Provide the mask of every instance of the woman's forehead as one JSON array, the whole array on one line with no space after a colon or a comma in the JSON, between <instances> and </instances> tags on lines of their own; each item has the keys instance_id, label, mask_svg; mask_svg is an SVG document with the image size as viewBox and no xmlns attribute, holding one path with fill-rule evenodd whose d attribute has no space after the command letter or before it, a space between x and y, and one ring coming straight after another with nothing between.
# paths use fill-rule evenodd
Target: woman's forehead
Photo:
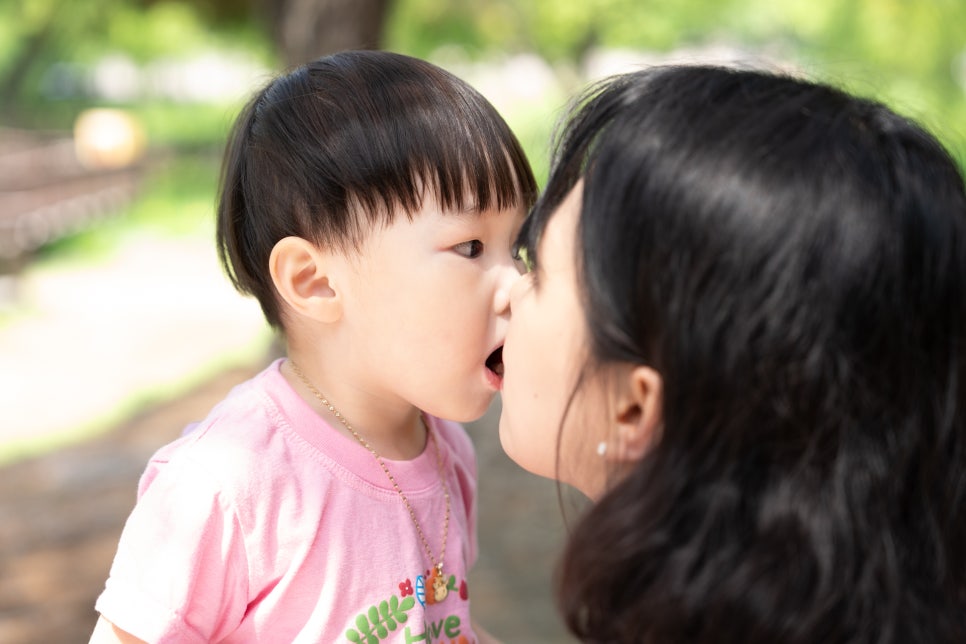
<instances>
[{"instance_id":1,"label":"woman's forehead","mask_svg":"<svg viewBox=\"0 0 966 644\"><path fill-rule=\"evenodd\" d=\"M573 266L577 226L581 210L583 186L582 182L578 182L571 190L560 204L551 214L548 219L538 242L538 253L545 268L560 268ZM549 262L551 266L545 266Z\"/></svg>"}]
</instances>

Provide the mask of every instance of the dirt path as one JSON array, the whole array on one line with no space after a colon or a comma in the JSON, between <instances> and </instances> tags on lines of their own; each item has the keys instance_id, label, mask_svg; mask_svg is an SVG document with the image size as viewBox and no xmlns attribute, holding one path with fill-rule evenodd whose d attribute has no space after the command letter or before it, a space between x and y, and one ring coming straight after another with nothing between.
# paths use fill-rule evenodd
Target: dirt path
<instances>
[{"instance_id":1,"label":"dirt path","mask_svg":"<svg viewBox=\"0 0 966 644\"><path fill-rule=\"evenodd\" d=\"M11 644L86 642L96 617L92 607L106 577L123 522L133 504L137 480L149 455L159 446L177 436L184 425L203 416L235 384L253 375L264 363L226 371L177 399L156 405L96 438L0 469L0 642ZM477 445L482 477L480 489L480 561L470 583L476 619L508 643L545 644L570 641L563 636L549 599L551 569L563 532L554 484L521 472L500 450L493 413L468 428Z\"/></svg>"}]
</instances>

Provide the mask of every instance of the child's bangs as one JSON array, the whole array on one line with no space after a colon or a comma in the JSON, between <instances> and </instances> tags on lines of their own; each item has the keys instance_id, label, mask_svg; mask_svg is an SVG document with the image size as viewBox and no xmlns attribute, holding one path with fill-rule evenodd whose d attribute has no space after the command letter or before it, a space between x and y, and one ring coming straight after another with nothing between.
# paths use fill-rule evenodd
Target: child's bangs
<instances>
[{"instance_id":1,"label":"child's bangs","mask_svg":"<svg viewBox=\"0 0 966 644\"><path fill-rule=\"evenodd\" d=\"M445 81L417 92L404 86L388 89L383 114L369 123L365 180L357 185L353 198L392 217L392 213L398 206L411 215L421 207L424 196L433 196L444 211L475 211L502 210L517 207L529 208L535 200L537 188L530 166L518 141L504 121L486 99L460 81L444 77Z\"/></svg>"},{"instance_id":2,"label":"child's bangs","mask_svg":"<svg viewBox=\"0 0 966 644\"><path fill-rule=\"evenodd\" d=\"M400 151L397 157L409 161L400 168L402 176L396 177L384 193L392 203L385 204L400 206L410 214L422 207L424 198L434 198L442 210L449 212L504 210L517 207L529 208L535 199L536 187L530 168L518 144L493 131L471 132L464 127L444 133L434 132L421 141L418 135L401 145L410 149Z\"/></svg>"},{"instance_id":3,"label":"child's bangs","mask_svg":"<svg viewBox=\"0 0 966 644\"><path fill-rule=\"evenodd\" d=\"M431 158L422 159L422 182L431 189L439 204L445 211L459 211L474 210L480 212L491 210L500 211L517 207L529 208L535 199L536 189L532 174L523 154L515 140L508 141L497 132L483 130L479 132L464 132L464 137L447 137L438 139L440 146L435 155L435 165Z\"/></svg>"}]
</instances>

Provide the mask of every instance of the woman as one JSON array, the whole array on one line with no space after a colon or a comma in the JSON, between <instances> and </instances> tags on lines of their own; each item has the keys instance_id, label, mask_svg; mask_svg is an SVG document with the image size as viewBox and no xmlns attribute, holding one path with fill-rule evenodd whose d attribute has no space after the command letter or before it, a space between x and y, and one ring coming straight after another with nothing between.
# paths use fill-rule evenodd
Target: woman
<instances>
[{"instance_id":1,"label":"woman","mask_svg":"<svg viewBox=\"0 0 966 644\"><path fill-rule=\"evenodd\" d=\"M966 197L961 173L942 146L921 128L878 104L820 84L769 73L704 67L667 67L617 77L592 89L579 103L559 138L548 186L519 239L533 268L513 288L511 324L503 354L506 369L500 430L504 450L524 468L571 484L597 501L575 528L561 562L557 596L569 628L580 640L598 642L966 642Z\"/></svg>"}]
</instances>

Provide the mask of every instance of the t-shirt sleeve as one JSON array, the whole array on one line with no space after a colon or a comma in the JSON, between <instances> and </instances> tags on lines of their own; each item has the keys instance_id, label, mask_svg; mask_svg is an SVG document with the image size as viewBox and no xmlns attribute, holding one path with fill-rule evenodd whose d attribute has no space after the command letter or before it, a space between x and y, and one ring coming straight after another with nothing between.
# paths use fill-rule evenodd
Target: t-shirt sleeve
<instances>
[{"instance_id":1,"label":"t-shirt sleeve","mask_svg":"<svg viewBox=\"0 0 966 644\"><path fill-rule=\"evenodd\" d=\"M142 639L154 642L202 642L217 641L232 631L243 618L248 601L248 582L244 535L230 500L205 469L187 458L165 463L153 462L144 475L137 504L126 522L106 586L96 603L96 609L118 627Z\"/></svg>"}]
</instances>

